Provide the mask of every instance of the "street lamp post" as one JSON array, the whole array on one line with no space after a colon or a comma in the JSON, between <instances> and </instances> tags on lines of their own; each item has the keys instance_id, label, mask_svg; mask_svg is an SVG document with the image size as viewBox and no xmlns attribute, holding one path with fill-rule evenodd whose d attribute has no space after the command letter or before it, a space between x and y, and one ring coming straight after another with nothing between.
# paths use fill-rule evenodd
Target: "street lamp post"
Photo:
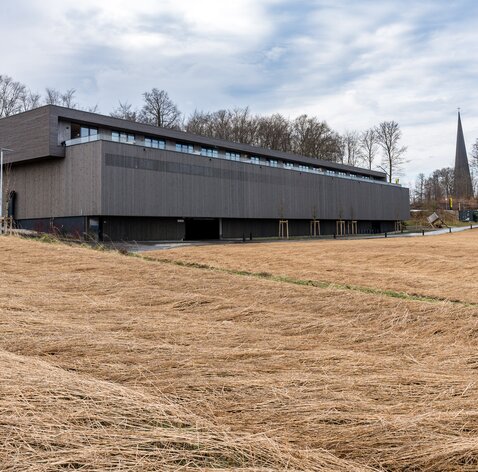
<instances>
[{"instance_id":1,"label":"street lamp post","mask_svg":"<svg viewBox=\"0 0 478 472\"><path fill-rule=\"evenodd\" d=\"M4 152L13 152L13 150L5 148L0 148L0 219L3 218L3 176L4 156Z\"/></svg>"}]
</instances>

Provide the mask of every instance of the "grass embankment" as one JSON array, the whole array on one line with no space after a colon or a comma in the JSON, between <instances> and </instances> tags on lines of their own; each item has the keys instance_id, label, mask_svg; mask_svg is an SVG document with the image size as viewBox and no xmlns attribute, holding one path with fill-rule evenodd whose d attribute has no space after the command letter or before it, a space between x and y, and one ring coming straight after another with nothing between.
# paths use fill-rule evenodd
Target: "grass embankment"
<instances>
[{"instance_id":1,"label":"grass embankment","mask_svg":"<svg viewBox=\"0 0 478 472\"><path fill-rule=\"evenodd\" d=\"M351 290L303 285L256 276L238 275L200 267L189 267L56 244L0 237L2 281L0 288L0 470L62 470L82 467L86 470L182 470L355 470L475 470L478 466L477 370L478 312L476 306L403 299ZM252 245L193 248L212 252L206 264L241 268L230 261L249 263L245 253L220 257L220 251L255 250L256 263L276 246L299 253L308 243ZM277 274L304 270L307 254L293 265L290 258ZM163 253L180 259L188 249ZM316 242L318 252L328 242ZM347 250L338 256L348 260ZM253 265L254 272L265 270Z\"/></svg>"},{"instance_id":2,"label":"grass embankment","mask_svg":"<svg viewBox=\"0 0 478 472\"><path fill-rule=\"evenodd\" d=\"M146 257L190 264L204 264L216 268L282 277L325 284L335 284L359 290L369 290L377 292L393 292L408 297L446 299L472 303L478 303L478 258L476 254L478 246L478 228L466 232L422 238L397 238L362 240L281 242L271 243L195 246L166 251L148 252Z\"/></svg>"}]
</instances>

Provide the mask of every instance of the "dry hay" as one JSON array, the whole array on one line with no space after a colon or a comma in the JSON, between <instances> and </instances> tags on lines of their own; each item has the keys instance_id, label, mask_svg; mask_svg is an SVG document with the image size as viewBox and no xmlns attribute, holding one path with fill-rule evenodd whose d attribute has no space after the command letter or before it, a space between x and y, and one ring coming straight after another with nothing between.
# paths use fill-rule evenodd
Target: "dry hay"
<instances>
[{"instance_id":1,"label":"dry hay","mask_svg":"<svg viewBox=\"0 0 478 472\"><path fill-rule=\"evenodd\" d=\"M177 470L183 469L286 470L402 470L455 471L478 470L477 353L478 309L457 304L416 302L348 291L301 286L195 268L183 267L83 249L9 238L0 238L3 265L0 292L0 446L1 470L57 470L84 466L86 470Z\"/></svg>"},{"instance_id":2,"label":"dry hay","mask_svg":"<svg viewBox=\"0 0 478 472\"><path fill-rule=\"evenodd\" d=\"M325 452L314 454L295 454L262 435L234 435L177 406L174 402L163 397L147 395L136 389L132 389L112 383L77 375L52 366L46 362L0 351L0 361L2 389L0 400L1 451L0 456L1 471L46 471L72 469L103 470L186 470L190 469L213 470L231 469L248 471L291 470L303 470L304 466L311 470L366 470L340 460Z\"/></svg>"},{"instance_id":3,"label":"dry hay","mask_svg":"<svg viewBox=\"0 0 478 472\"><path fill-rule=\"evenodd\" d=\"M216 267L291 276L299 278L399 291L414 294L478 303L478 259L475 255L478 245L478 229L468 231L436 236L357 240L324 240L268 243L216 245L188 247L167 251L147 252L148 256L197 263L203 263Z\"/></svg>"}]
</instances>

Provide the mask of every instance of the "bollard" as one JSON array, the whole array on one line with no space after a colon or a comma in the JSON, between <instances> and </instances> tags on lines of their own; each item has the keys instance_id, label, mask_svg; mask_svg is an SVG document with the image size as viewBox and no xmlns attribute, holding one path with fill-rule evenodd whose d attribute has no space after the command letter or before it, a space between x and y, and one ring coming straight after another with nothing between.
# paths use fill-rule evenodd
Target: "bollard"
<instances>
[{"instance_id":1,"label":"bollard","mask_svg":"<svg viewBox=\"0 0 478 472\"><path fill-rule=\"evenodd\" d=\"M245 235L243 232L242 239L244 243L246 240Z\"/></svg>"},{"instance_id":2,"label":"bollard","mask_svg":"<svg viewBox=\"0 0 478 472\"><path fill-rule=\"evenodd\" d=\"M387 232L385 232L384 235L385 238L387 238Z\"/></svg>"},{"instance_id":3,"label":"bollard","mask_svg":"<svg viewBox=\"0 0 478 472\"><path fill-rule=\"evenodd\" d=\"M449 230L449 233L452 233L452 228L450 226Z\"/></svg>"},{"instance_id":4,"label":"bollard","mask_svg":"<svg viewBox=\"0 0 478 472\"><path fill-rule=\"evenodd\" d=\"M471 222L470 227L470 229L473 229L473 226Z\"/></svg>"},{"instance_id":5,"label":"bollard","mask_svg":"<svg viewBox=\"0 0 478 472\"><path fill-rule=\"evenodd\" d=\"M425 232L422 228L422 236L424 236Z\"/></svg>"},{"instance_id":6,"label":"bollard","mask_svg":"<svg viewBox=\"0 0 478 472\"><path fill-rule=\"evenodd\" d=\"M249 239L250 239L251 242L253 238L252 233L251 231L250 235Z\"/></svg>"},{"instance_id":7,"label":"bollard","mask_svg":"<svg viewBox=\"0 0 478 472\"><path fill-rule=\"evenodd\" d=\"M334 233L333 236L334 239L336 239L336 233Z\"/></svg>"}]
</instances>

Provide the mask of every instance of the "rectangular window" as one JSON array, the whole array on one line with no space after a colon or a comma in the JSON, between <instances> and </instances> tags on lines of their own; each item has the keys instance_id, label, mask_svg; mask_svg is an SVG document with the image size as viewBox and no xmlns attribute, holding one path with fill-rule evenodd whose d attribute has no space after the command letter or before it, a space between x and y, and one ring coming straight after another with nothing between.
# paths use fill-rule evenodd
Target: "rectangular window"
<instances>
[{"instance_id":1,"label":"rectangular window","mask_svg":"<svg viewBox=\"0 0 478 472\"><path fill-rule=\"evenodd\" d=\"M284 168L289 169L293 169L294 165L293 163L289 162L284 162L283 164Z\"/></svg>"},{"instance_id":2,"label":"rectangular window","mask_svg":"<svg viewBox=\"0 0 478 472\"><path fill-rule=\"evenodd\" d=\"M112 141L133 144L135 141L135 135L123 132L116 131L112 131Z\"/></svg>"},{"instance_id":3,"label":"rectangular window","mask_svg":"<svg viewBox=\"0 0 478 472\"><path fill-rule=\"evenodd\" d=\"M217 158L218 157L218 153L217 149L209 148L203 148L205 147L201 148L201 155L207 157L213 157Z\"/></svg>"},{"instance_id":4,"label":"rectangular window","mask_svg":"<svg viewBox=\"0 0 478 472\"><path fill-rule=\"evenodd\" d=\"M193 145L186 144L180 143L176 143L175 148L177 152L187 153L191 153L192 154L194 152Z\"/></svg>"},{"instance_id":5,"label":"rectangular window","mask_svg":"<svg viewBox=\"0 0 478 472\"><path fill-rule=\"evenodd\" d=\"M272 167L278 167L278 161L273 159L268 159L267 162L268 165Z\"/></svg>"},{"instance_id":6,"label":"rectangular window","mask_svg":"<svg viewBox=\"0 0 478 472\"><path fill-rule=\"evenodd\" d=\"M240 161L241 155L238 153L226 151L225 154L226 159L238 161Z\"/></svg>"},{"instance_id":7,"label":"rectangular window","mask_svg":"<svg viewBox=\"0 0 478 472\"><path fill-rule=\"evenodd\" d=\"M256 156L251 156L250 159L251 163L256 164L260 164L260 158Z\"/></svg>"},{"instance_id":8,"label":"rectangular window","mask_svg":"<svg viewBox=\"0 0 478 472\"><path fill-rule=\"evenodd\" d=\"M88 138L92 136L97 136L98 134L98 129L94 127L85 126L74 123L71 126L71 139L84 138ZM85 139L86 142L89 139Z\"/></svg>"},{"instance_id":9,"label":"rectangular window","mask_svg":"<svg viewBox=\"0 0 478 472\"><path fill-rule=\"evenodd\" d=\"M155 138L145 137L144 144L145 147L148 147L156 149L165 149L165 142L164 140L160 140Z\"/></svg>"},{"instance_id":10,"label":"rectangular window","mask_svg":"<svg viewBox=\"0 0 478 472\"><path fill-rule=\"evenodd\" d=\"M298 167L299 171L306 172L310 171L309 170L309 167L305 165L299 165Z\"/></svg>"}]
</instances>

